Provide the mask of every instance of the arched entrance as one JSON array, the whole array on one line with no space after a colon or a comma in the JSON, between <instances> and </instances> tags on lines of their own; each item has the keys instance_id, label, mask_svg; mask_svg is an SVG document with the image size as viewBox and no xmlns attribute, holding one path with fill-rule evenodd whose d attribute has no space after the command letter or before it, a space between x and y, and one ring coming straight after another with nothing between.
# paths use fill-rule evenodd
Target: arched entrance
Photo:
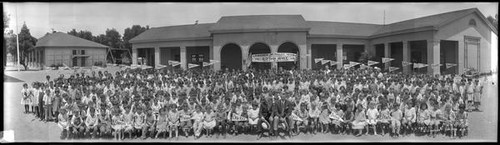
<instances>
[{"instance_id":1,"label":"arched entrance","mask_svg":"<svg viewBox=\"0 0 500 145\"><path fill-rule=\"evenodd\" d=\"M296 57L300 58L300 53L298 46L293 43L289 42L286 42L282 44L278 47L278 52L287 53L294 53L298 56ZM298 59L294 62L278 62L278 68L281 68L287 70L301 68L299 67L300 61L300 59L299 59Z\"/></svg>"},{"instance_id":2,"label":"arched entrance","mask_svg":"<svg viewBox=\"0 0 500 145\"><path fill-rule=\"evenodd\" d=\"M271 53L271 50L269 46L263 43L254 43L249 49L249 55L256 54ZM271 69L271 63L269 62L252 62L250 68L257 69L255 70L260 70ZM250 61L252 60L247 60Z\"/></svg>"},{"instance_id":3,"label":"arched entrance","mask_svg":"<svg viewBox=\"0 0 500 145\"><path fill-rule=\"evenodd\" d=\"M227 67L230 70L238 70L242 68L242 55L241 48L236 44L231 43L223 46L221 50L221 70L226 70Z\"/></svg>"}]
</instances>

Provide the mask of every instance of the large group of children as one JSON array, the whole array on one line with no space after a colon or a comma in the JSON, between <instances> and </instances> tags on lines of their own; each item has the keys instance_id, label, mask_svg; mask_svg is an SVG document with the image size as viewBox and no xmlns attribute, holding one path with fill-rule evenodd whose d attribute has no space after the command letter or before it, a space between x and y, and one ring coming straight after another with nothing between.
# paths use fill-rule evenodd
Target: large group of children
<instances>
[{"instance_id":1,"label":"large group of children","mask_svg":"<svg viewBox=\"0 0 500 145\"><path fill-rule=\"evenodd\" d=\"M453 138L466 136L468 128L468 112L480 107L482 88L477 78L469 78L458 75L438 75L393 73L371 68L362 69L312 70L256 70L238 71L127 69L112 74L106 71L93 71L88 74L81 72L75 73L68 77L61 75L57 78L46 77L46 81L23 85L22 94L22 104L25 108L25 113L32 113L42 121L54 121L61 129L61 139L98 138L132 139L139 138L176 138L194 135L196 139L203 135L208 137L244 134L256 135L258 140L264 136L271 137L284 136L292 137L301 133L348 134L359 136L370 134L377 135L405 136L411 134L418 136L429 136L444 135Z\"/></svg>"}]
</instances>

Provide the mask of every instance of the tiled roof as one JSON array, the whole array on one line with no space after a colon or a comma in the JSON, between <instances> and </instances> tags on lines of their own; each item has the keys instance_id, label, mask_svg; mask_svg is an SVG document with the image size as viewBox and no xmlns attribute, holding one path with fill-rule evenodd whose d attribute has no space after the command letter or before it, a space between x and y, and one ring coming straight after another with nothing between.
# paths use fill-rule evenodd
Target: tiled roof
<instances>
[{"instance_id":1,"label":"tiled roof","mask_svg":"<svg viewBox=\"0 0 500 145\"><path fill-rule=\"evenodd\" d=\"M91 41L61 32L54 32L56 33L51 33L44 36L37 40L36 47L84 47L101 48L105 48L109 47L92 41Z\"/></svg>"},{"instance_id":2,"label":"tiled roof","mask_svg":"<svg viewBox=\"0 0 500 145\"><path fill-rule=\"evenodd\" d=\"M430 26L437 27L443 24L444 23L451 21L470 13L476 10L475 8L470 8L472 9L467 9L449 12L433 15L417 18L403 21L389 24L384 26L373 35L377 35L384 34L399 31L418 28L426 27Z\"/></svg>"},{"instance_id":3,"label":"tiled roof","mask_svg":"<svg viewBox=\"0 0 500 145\"><path fill-rule=\"evenodd\" d=\"M204 24L198 24L184 25L172 26L160 27L152 28L131 39L130 42L134 43L137 42L151 41L166 40L178 39L197 38L210 37L211 34L207 30L214 24L212 23L206 23Z\"/></svg>"},{"instance_id":4,"label":"tiled roof","mask_svg":"<svg viewBox=\"0 0 500 145\"><path fill-rule=\"evenodd\" d=\"M256 30L267 30L290 29L307 29L309 28L304 18L300 15L249 15L245 16L224 16L209 30L214 31L232 31L237 30L235 31Z\"/></svg>"},{"instance_id":5,"label":"tiled roof","mask_svg":"<svg viewBox=\"0 0 500 145\"><path fill-rule=\"evenodd\" d=\"M370 36L374 33L380 28L381 28L381 25L371 24L352 23L340 22L315 21L307 21L308 25L312 28L309 32L310 35L321 36L321 35L326 36L336 35L337 36L353 36L366 37Z\"/></svg>"}]
</instances>

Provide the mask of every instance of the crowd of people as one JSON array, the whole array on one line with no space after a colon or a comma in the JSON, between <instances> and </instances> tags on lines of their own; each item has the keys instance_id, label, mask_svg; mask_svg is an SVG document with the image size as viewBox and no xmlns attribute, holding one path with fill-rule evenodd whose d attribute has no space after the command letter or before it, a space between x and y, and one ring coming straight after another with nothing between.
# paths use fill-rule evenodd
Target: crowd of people
<instances>
[{"instance_id":1,"label":"crowd of people","mask_svg":"<svg viewBox=\"0 0 500 145\"><path fill-rule=\"evenodd\" d=\"M118 71L113 74L107 72L75 73L68 77L61 75L57 78L46 77L46 81L24 84L21 92L26 114L31 113L41 120L47 122L55 121L61 129L61 139L104 138L119 140L141 138L175 138L193 136L197 139L203 135L208 137L244 134L254 135L259 139L264 136L269 137L285 136L292 137L301 133L316 134L348 134L358 136L370 134L376 135L405 136L411 134L418 136L429 136L444 135L453 138L466 136L468 128L468 113L480 107L482 88L477 78L469 78L458 75L407 74L386 72L372 68L363 69L283 70L214 71L206 70L127 69Z\"/></svg>"}]
</instances>

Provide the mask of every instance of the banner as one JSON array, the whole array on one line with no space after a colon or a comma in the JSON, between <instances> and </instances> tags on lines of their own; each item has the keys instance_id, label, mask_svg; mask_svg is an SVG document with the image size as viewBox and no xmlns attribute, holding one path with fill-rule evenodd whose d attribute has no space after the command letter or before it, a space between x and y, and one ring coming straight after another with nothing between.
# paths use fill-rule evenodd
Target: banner
<instances>
[{"instance_id":1,"label":"banner","mask_svg":"<svg viewBox=\"0 0 500 145\"><path fill-rule=\"evenodd\" d=\"M441 67L443 65L441 64L433 64L430 66L435 67Z\"/></svg>"},{"instance_id":2,"label":"banner","mask_svg":"<svg viewBox=\"0 0 500 145\"><path fill-rule=\"evenodd\" d=\"M344 64L344 69L349 69L351 66L348 64Z\"/></svg>"},{"instance_id":3,"label":"banner","mask_svg":"<svg viewBox=\"0 0 500 145\"><path fill-rule=\"evenodd\" d=\"M333 66L338 64L339 62L334 61L330 60L330 65Z\"/></svg>"},{"instance_id":4,"label":"banner","mask_svg":"<svg viewBox=\"0 0 500 145\"><path fill-rule=\"evenodd\" d=\"M402 61L402 66L404 67L412 64L412 63L404 61Z\"/></svg>"},{"instance_id":5,"label":"banner","mask_svg":"<svg viewBox=\"0 0 500 145\"><path fill-rule=\"evenodd\" d=\"M168 63L169 65L176 66L182 64L180 62L176 61L169 60Z\"/></svg>"},{"instance_id":6,"label":"banner","mask_svg":"<svg viewBox=\"0 0 500 145\"><path fill-rule=\"evenodd\" d=\"M448 69L452 67L457 66L457 64L449 63L444 64L446 65L446 69Z\"/></svg>"},{"instance_id":7,"label":"banner","mask_svg":"<svg viewBox=\"0 0 500 145\"><path fill-rule=\"evenodd\" d=\"M231 120L234 121L246 121L249 119L244 117L243 117L237 114L233 113L231 116Z\"/></svg>"},{"instance_id":8,"label":"banner","mask_svg":"<svg viewBox=\"0 0 500 145\"><path fill-rule=\"evenodd\" d=\"M297 61L297 55L294 53L275 53L273 54L268 53L264 54L253 54L251 58L252 62L290 62Z\"/></svg>"},{"instance_id":9,"label":"banner","mask_svg":"<svg viewBox=\"0 0 500 145\"><path fill-rule=\"evenodd\" d=\"M370 67L370 66L363 64L362 65L361 63L360 68L363 69Z\"/></svg>"},{"instance_id":10,"label":"banner","mask_svg":"<svg viewBox=\"0 0 500 145\"><path fill-rule=\"evenodd\" d=\"M321 64L323 65L330 62L329 60L321 60Z\"/></svg>"},{"instance_id":11,"label":"banner","mask_svg":"<svg viewBox=\"0 0 500 145\"><path fill-rule=\"evenodd\" d=\"M374 65L379 63L380 62L372 61L368 60L368 66Z\"/></svg>"},{"instance_id":12,"label":"banner","mask_svg":"<svg viewBox=\"0 0 500 145\"><path fill-rule=\"evenodd\" d=\"M159 64L155 66L155 69L161 69L167 67L167 66Z\"/></svg>"},{"instance_id":13,"label":"banner","mask_svg":"<svg viewBox=\"0 0 500 145\"><path fill-rule=\"evenodd\" d=\"M386 57L382 58L382 63L386 63L395 59L391 58L384 58Z\"/></svg>"},{"instance_id":14,"label":"banner","mask_svg":"<svg viewBox=\"0 0 500 145\"><path fill-rule=\"evenodd\" d=\"M390 67L389 70L390 72L400 69L398 67Z\"/></svg>"},{"instance_id":15,"label":"banner","mask_svg":"<svg viewBox=\"0 0 500 145\"><path fill-rule=\"evenodd\" d=\"M414 63L413 69L414 68L422 68L428 66L427 64L418 63Z\"/></svg>"},{"instance_id":16,"label":"banner","mask_svg":"<svg viewBox=\"0 0 500 145\"><path fill-rule=\"evenodd\" d=\"M329 116L329 118L336 120L338 120L342 122L344 121L341 117L334 113L331 113Z\"/></svg>"},{"instance_id":17,"label":"banner","mask_svg":"<svg viewBox=\"0 0 500 145\"><path fill-rule=\"evenodd\" d=\"M349 62L350 66L355 66L361 63L351 61Z\"/></svg>"},{"instance_id":18,"label":"banner","mask_svg":"<svg viewBox=\"0 0 500 145\"><path fill-rule=\"evenodd\" d=\"M215 63L209 62L211 63L205 62L203 62L203 67L213 65Z\"/></svg>"},{"instance_id":19,"label":"banner","mask_svg":"<svg viewBox=\"0 0 500 145\"><path fill-rule=\"evenodd\" d=\"M194 64L189 63L188 66L189 70L191 68L198 67L200 65Z\"/></svg>"},{"instance_id":20,"label":"banner","mask_svg":"<svg viewBox=\"0 0 500 145\"><path fill-rule=\"evenodd\" d=\"M315 63L321 62L320 61L324 59L322 58L316 58L314 59Z\"/></svg>"}]
</instances>

